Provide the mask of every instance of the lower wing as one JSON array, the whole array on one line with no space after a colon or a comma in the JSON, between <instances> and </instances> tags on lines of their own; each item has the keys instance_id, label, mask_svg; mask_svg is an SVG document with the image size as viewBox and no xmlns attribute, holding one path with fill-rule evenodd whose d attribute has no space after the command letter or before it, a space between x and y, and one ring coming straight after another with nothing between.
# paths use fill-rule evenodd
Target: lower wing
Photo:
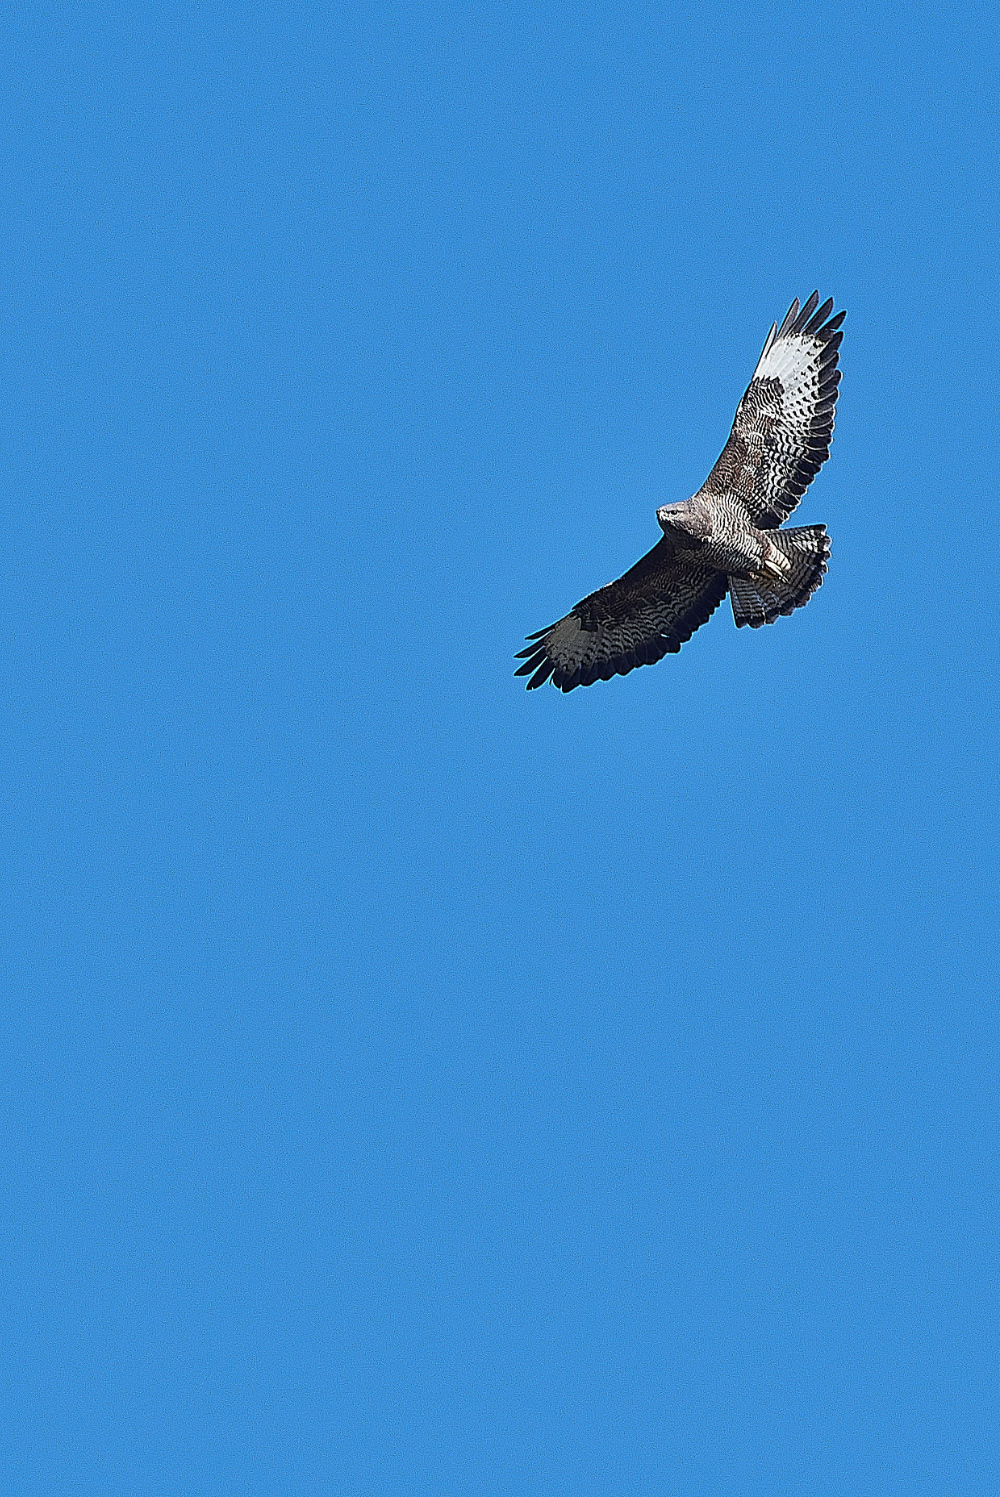
<instances>
[{"instance_id":1,"label":"lower wing","mask_svg":"<svg viewBox=\"0 0 1000 1497\"><path fill-rule=\"evenodd\" d=\"M514 674L529 677L528 690L536 688L550 678L563 692L658 661L665 653L675 653L708 618L726 595L728 584L726 574L704 565L695 552L679 550L665 537L619 580L603 587L577 604L565 618L529 637L533 642L516 657L526 661Z\"/></svg>"}]
</instances>

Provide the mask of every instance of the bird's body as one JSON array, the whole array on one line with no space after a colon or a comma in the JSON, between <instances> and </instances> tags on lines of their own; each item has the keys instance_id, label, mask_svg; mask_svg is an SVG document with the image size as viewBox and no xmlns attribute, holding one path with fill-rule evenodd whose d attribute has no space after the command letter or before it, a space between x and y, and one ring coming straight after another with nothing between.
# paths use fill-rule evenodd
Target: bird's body
<instances>
[{"instance_id":1,"label":"bird's body","mask_svg":"<svg viewBox=\"0 0 1000 1497\"><path fill-rule=\"evenodd\" d=\"M665 653L676 652L729 592L737 626L759 627L803 605L821 583L829 554L830 541L823 525L779 529L829 452L839 377L836 365L844 312L831 319L832 299L817 311L818 296L815 292L801 309L795 300L780 328L773 325L751 383L739 405L729 441L702 488L688 500L659 507L657 516L664 538L620 579L581 601L564 619L535 635L517 675L530 675L529 690L548 679L565 691L659 660Z\"/></svg>"},{"instance_id":2,"label":"bird's body","mask_svg":"<svg viewBox=\"0 0 1000 1497\"><path fill-rule=\"evenodd\" d=\"M765 563L775 550L768 536L750 523L744 506L727 493L712 502L698 495L677 505L661 507L656 514L664 534L679 549L698 550L704 560L720 571L746 577L764 570Z\"/></svg>"}]
</instances>

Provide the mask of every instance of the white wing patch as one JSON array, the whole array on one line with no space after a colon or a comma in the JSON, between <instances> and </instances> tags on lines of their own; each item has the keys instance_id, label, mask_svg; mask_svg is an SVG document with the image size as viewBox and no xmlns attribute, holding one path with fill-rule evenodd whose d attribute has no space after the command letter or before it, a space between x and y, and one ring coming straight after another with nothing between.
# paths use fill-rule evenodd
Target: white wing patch
<instances>
[{"instance_id":1,"label":"white wing patch","mask_svg":"<svg viewBox=\"0 0 1000 1497\"><path fill-rule=\"evenodd\" d=\"M754 374L754 379L778 378L786 391L793 390L802 382L808 381L814 387L824 345L810 335L786 336L776 342L769 339Z\"/></svg>"}]
</instances>

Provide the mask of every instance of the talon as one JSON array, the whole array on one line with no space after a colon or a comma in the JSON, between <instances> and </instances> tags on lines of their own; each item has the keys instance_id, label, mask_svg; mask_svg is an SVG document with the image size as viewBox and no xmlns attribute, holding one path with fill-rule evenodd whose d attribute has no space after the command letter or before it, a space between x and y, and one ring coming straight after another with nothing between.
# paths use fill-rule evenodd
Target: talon
<instances>
[{"instance_id":1,"label":"talon","mask_svg":"<svg viewBox=\"0 0 1000 1497\"><path fill-rule=\"evenodd\" d=\"M771 587L775 582L783 580L785 574L790 568L790 564L780 553L774 552L762 562L760 569L750 575L750 580L758 586Z\"/></svg>"},{"instance_id":2,"label":"talon","mask_svg":"<svg viewBox=\"0 0 1000 1497\"><path fill-rule=\"evenodd\" d=\"M769 554L762 562L759 576L766 580L782 580L791 569L790 561L776 548L772 548Z\"/></svg>"}]
</instances>

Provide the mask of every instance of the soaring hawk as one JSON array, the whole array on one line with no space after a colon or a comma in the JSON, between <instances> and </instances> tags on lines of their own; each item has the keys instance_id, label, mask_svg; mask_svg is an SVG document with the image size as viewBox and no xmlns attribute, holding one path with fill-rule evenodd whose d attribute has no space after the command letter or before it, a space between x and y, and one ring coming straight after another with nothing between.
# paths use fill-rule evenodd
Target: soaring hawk
<instances>
[{"instance_id":1,"label":"soaring hawk","mask_svg":"<svg viewBox=\"0 0 1000 1497\"><path fill-rule=\"evenodd\" d=\"M528 690L550 679L565 692L655 662L678 649L710 616L729 591L737 626L761 627L805 604L825 574L831 544L823 524L779 530L829 454L840 375L837 366L844 311L832 317L833 299L820 306L815 291L801 308L796 298L780 326L772 325L752 380L738 407L729 440L702 488L690 499L658 508L657 517L664 535L657 545L622 577L581 600L565 618L533 635L516 675L529 675Z\"/></svg>"}]
</instances>

